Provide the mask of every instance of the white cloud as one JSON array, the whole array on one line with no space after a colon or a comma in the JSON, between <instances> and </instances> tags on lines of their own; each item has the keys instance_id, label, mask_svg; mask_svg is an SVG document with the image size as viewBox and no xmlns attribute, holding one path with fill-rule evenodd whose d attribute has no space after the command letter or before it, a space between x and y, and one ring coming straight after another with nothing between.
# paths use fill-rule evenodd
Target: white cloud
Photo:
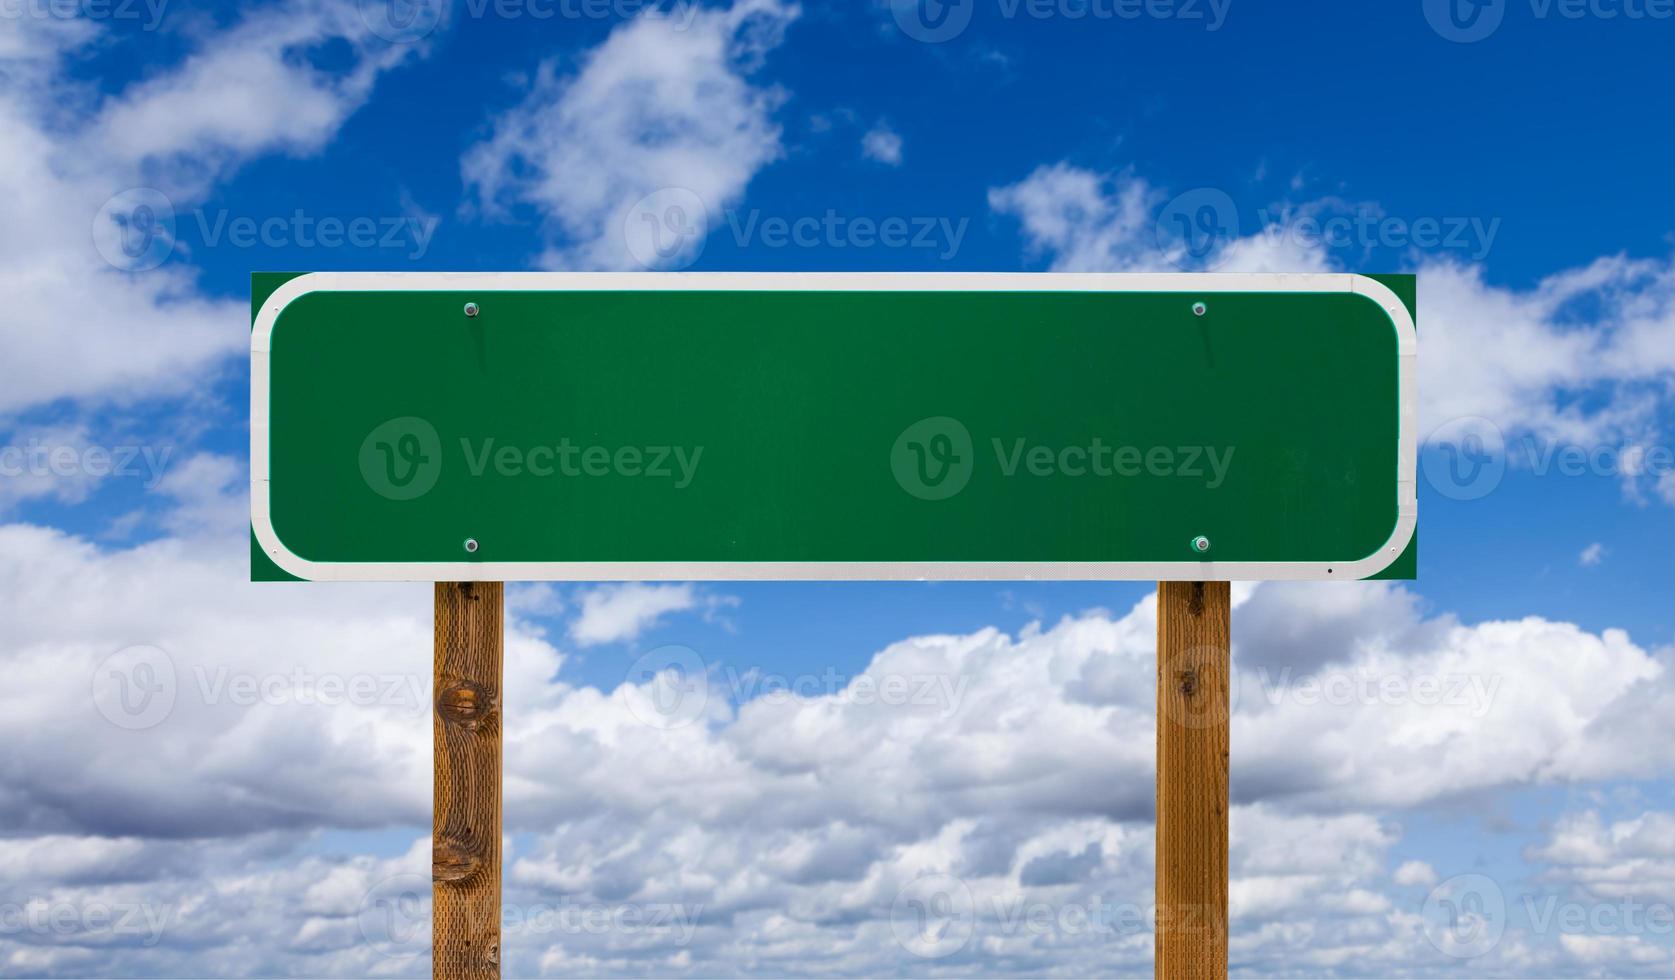
<instances>
[{"instance_id":1,"label":"white cloud","mask_svg":"<svg viewBox=\"0 0 1675 980\"><path fill-rule=\"evenodd\" d=\"M670 262L688 261L723 210L736 203L755 174L782 154L779 128L772 118L784 95L776 89L754 85L749 78L800 11L796 5L778 0L736 0L730 8L692 8L689 21L648 13L616 28L603 44L589 52L574 75L561 75L556 60L541 65L524 101L495 119L491 138L470 148L462 160L462 175L485 213L494 217L517 205L532 206L545 223L548 247L539 263L549 267L616 269L641 267L661 254ZM640 214L635 208L643 199L658 193L681 195L680 227L653 228L637 218L677 221L660 206ZM657 251L665 240L654 235L675 236L681 253Z\"/></svg>"},{"instance_id":2,"label":"white cloud","mask_svg":"<svg viewBox=\"0 0 1675 980\"><path fill-rule=\"evenodd\" d=\"M1668 392L1675 383L1675 260L1636 260L1617 255L1549 276L1526 290L1491 284L1482 266L1421 255L1413 268L1419 275L1421 429L1428 434L1448 420L1471 417L1489 418L1510 437L1527 434L1591 448L1660 445L1660 421L1668 411ZM1282 210L1280 220L1219 242L1211 255L1194 259L1172 235L1160 235L1157 221L1170 195L1134 173L1102 174L1064 163L1041 166L1018 182L989 190L991 209L1017 218L1027 250L1060 271L1174 271L1212 263L1218 272L1344 272L1319 239L1283 223L1332 204L1325 201ZM1675 503L1675 473L1651 474L1657 494ZM1628 495L1638 497L1640 473L1622 473Z\"/></svg>"},{"instance_id":3,"label":"white cloud","mask_svg":"<svg viewBox=\"0 0 1675 980\"><path fill-rule=\"evenodd\" d=\"M1565 950L1582 963L1609 968L1615 965L1628 964L1643 965L1656 964L1669 965L1675 962L1675 956L1666 948L1637 935L1604 936L1600 935L1562 934L1559 938Z\"/></svg>"},{"instance_id":4,"label":"white cloud","mask_svg":"<svg viewBox=\"0 0 1675 980\"><path fill-rule=\"evenodd\" d=\"M570 626L570 636L581 646L630 641L638 637L643 631L656 625L664 615L694 609L699 602L695 588L690 584L659 585L639 583L597 586L582 596L580 613Z\"/></svg>"},{"instance_id":5,"label":"white cloud","mask_svg":"<svg viewBox=\"0 0 1675 980\"><path fill-rule=\"evenodd\" d=\"M391 44L375 36L357 5L326 0L296 0L278 7L254 11L228 30L210 36L176 68L135 84L104 104L79 143L81 149L123 161L148 163L143 176L167 182L161 189L172 195L194 196L220 168L260 154L279 152L300 155L318 151L348 115L365 103L379 75L425 49L423 42ZM353 58L346 69L329 71L311 66L308 53L332 42L345 43Z\"/></svg>"},{"instance_id":6,"label":"white cloud","mask_svg":"<svg viewBox=\"0 0 1675 980\"><path fill-rule=\"evenodd\" d=\"M1411 860L1403 863L1393 874L1392 879L1395 883L1405 886L1432 887L1440 880L1435 870L1428 862Z\"/></svg>"},{"instance_id":7,"label":"white cloud","mask_svg":"<svg viewBox=\"0 0 1675 980\"><path fill-rule=\"evenodd\" d=\"M91 445L86 424L73 423L59 426L19 428L13 431L8 442L0 445L0 514L21 501L39 498L51 498L63 503L74 503L83 501L104 476L88 465Z\"/></svg>"},{"instance_id":8,"label":"white cloud","mask_svg":"<svg viewBox=\"0 0 1675 980\"><path fill-rule=\"evenodd\" d=\"M862 153L867 158L891 166L898 166L902 163L903 139L886 123L881 121L862 136Z\"/></svg>"},{"instance_id":9,"label":"white cloud","mask_svg":"<svg viewBox=\"0 0 1675 980\"><path fill-rule=\"evenodd\" d=\"M202 298L180 248L172 260L152 268L170 249L169 212L198 204L218 177L245 160L269 152L304 153L317 149L365 99L378 75L420 47L379 45L360 20L353 4L301 0L252 12L226 30L194 34L185 60L98 101L70 77L78 59L92 52L102 33L88 22L0 17L0 71L21 81L0 92L0 196L8 202L6 234L0 238L0 279L8 299L0 318L0 360L8 371L0 392L0 417L59 399L112 403L193 392L213 368L248 344L247 305ZM341 76L310 68L307 53L332 41L347 42L354 62ZM125 233L137 255L115 250ZM141 231L140 217L157 217ZM117 228L112 219L136 222Z\"/></svg>"},{"instance_id":10,"label":"white cloud","mask_svg":"<svg viewBox=\"0 0 1675 980\"><path fill-rule=\"evenodd\" d=\"M1112 179L1065 163L1041 166L1019 183L989 190L987 199L992 210L1018 218L1031 254L1051 256L1054 271L1138 271L1157 268L1172 261L1171 254L1158 252L1155 233L1155 209L1164 199L1162 193L1143 179L1127 173Z\"/></svg>"},{"instance_id":11,"label":"white cloud","mask_svg":"<svg viewBox=\"0 0 1675 980\"><path fill-rule=\"evenodd\" d=\"M1631 818L1607 822L1596 809L1565 814L1551 829L1546 840L1528 850L1526 858L1549 865L1543 882L1574 886L1586 894L1612 899L1631 898L1666 899L1675 892L1675 813L1649 810Z\"/></svg>"},{"instance_id":12,"label":"white cloud","mask_svg":"<svg viewBox=\"0 0 1675 980\"><path fill-rule=\"evenodd\" d=\"M1606 554L1606 550L1603 544L1596 542L1587 546L1579 555L1579 563L1585 567L1597 566L1602 562Z\"/></svg>"},{"instance_id":13,"label":"white cloud","mask_svg":"<svg viewBox=\"0 0 1675 980\"><path fill-rule=\"evenodd\" d=\"M1149 923L1117 917L1097 930L1076 917L1103 904L1143 910L1150 901L1155 600L1118 615L1094 612L1014 633L917 636L887 645L859 673L734 705L724 672L711 671L699 720L671 727L653 723L665 709L641 677L601 689L561 681L562 655L514 616L508 625L506 827L516 845L508 858L508 901L521 910L567 901L696 917L686 939L677 931L508 929L508 973L556 974L590 963L598 971L737 975L753 963L761 973L879 975L922 965L896 941L890 911L902 889L920 874L957 875L989 915L968 947L944 962L958 974L1144 973L1150 956ZM30 889L77 889L75 902L139 896L179 917L160 945L134 962L156 972L363 974L380 963L354 915L379 877L417 862L423 851L392 859L298 857L299 835L323 827L421 835L429 804L429 591L410 586L243 585L244 532L198 516L171 520L176 537L129 549L103 550L70 535L21 525L0 528L0 621L14 624L0 650L11 684L0 693L0 735L15 750L5 756L0 819L17 834L45 840L12 866ZM1339 584L1366 595L1322 612L1318 631L1305 589L1272 585L1241 589L1236 661L1244 680L1234 722L1233 905L1238 960L1256 970L1450 972L1419 926L1412 894L1390 895L1387 853L1402 837L1400 822L1367 808L1457 804L1504 788L1613 777L1624 771L1622 738L1638 738L1642 776L1669 772L1669 753L1645 752L1645 735L1613 731L1601 721L1670 694L1661 668L1623 636L1543 620L1465 625L1426 618L1400 586ZM108 654L138 643L166 650L177 673L174 711L151 729L126 730L100 715L88 689ZM662 615L708 609L691 586L617 586L578 599L577 642L629 637ZM0 963L40 963L30 973L106 973L110 955L96 936L47 947L0 936ZM216 515L215 495L243 502L231 472L214 456L183 463L168 484L189 515ZM1577 831L1606 842L1606 859L1660 861L1661 830ZM1396 695L1310 697L1306 680L1329 672L1399 682ZM392 680L360 702L319 704L320 678L347 674ZM1428 677L1504 677L1487 707L1416 683ZM258 962L239 938L251 923L292 938ZM1507 939L1487 964L1506 976L1541 959ZM1395 875L1401 887L1424 887L1425 876L1405 865ZM225 910L250 908L254 917L233 931Z\"/></svg>"}]
</instances>

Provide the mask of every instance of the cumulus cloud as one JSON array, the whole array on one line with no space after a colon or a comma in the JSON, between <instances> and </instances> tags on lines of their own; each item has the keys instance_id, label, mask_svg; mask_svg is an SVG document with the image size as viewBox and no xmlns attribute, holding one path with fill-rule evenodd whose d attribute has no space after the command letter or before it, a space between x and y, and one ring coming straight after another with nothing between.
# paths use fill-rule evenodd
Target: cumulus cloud
<instances>
[{"instance_id":1,"label":"cumulus cloud","mask_svg":"<svg viewBox=\"0 0 1675 980\"><path fill-rule=\"evenodd\" d=\"M1043 165L1017 183L988 191L990 209L1016 218L1032 255L1049 257L1053 270L1070 272L1151 270L1168 263L1179 255L1158 250L1155 234L1155 208L1165 200L1160 190L1130 173L1111 178L1065 163Z\"/></svg>"},{"instance_id":2,"label":"cumulus cloud","mask_svg":"<svg viewBox=\"0 0 1675 980\"><path fill-rule=\"evenodd\" d=\"M74 80L80 61L98 50L102 25L34 17L0 17L0 70L9 80L0 97L0 127L9 135L0 148L0 195L8 201L7 234L0 239L0 281L6 285L7 303L0 315L0 361L7 365L6 384L0 386L0 418L61 399L105 403L190 393L208 370L248 341L246 304L204 298L174 236L174 212L200 203L218 178L252 157L275 152L299 154L315 151L368 96L379 74L422 51L422 45L391 45L371 35L352 4L298 0L252 11L229 28L191 34L185 60L100 99ZM350 67L341 74L313 68L309 56L334 43L346 46Z\"/></svg>"},{"instance_id":3,"label":"cumulus cloud","mask_svg":"<svg viewBox=\"0 0 1675 980\"><path fill-rule=\"evenodd\" d=\"M1416 254L1411 267L1419 276L1421 430L1428 435L1450 420L1485 417L1511 438L1522 436L1587 447L1603 445L1642 452L1660 444L1675 365L1675 260L1611 256L1548 276L1524 290L1495 284L1480 264ZM1227 272L1347 272L1319 235L1302 233L1293 223L1339 201L1316 202L1275 212L1260 229L1240 225L1230 197L1222 203L1226 234L1197 256L1159 220L1172 200L1169 193L1129 170L1107 175L1063 162L1042 166L1015 183L989 190L990 209L1017 219L1026 251L1060 271L1189 271L1208 267ZM1675 500L1675 472L1642 473L1632 464L1620 472L1629 496L1639 498L1644 483L1665 500ZM1194 208L1217 206L1219 200L1199 190Z\"/></svg>"},{"instance_id":4,"label":"cumulus cloud","mask_svg":"<svg viewBox=\"0 0 1675 980\"><path fill-rule=\"evenodd\" d=\"M955 974L1056 975L1145 972L1150 956L1155 599L1120 613L1093 611L1045 626L905 638L874 653L861 671L824 690L765 690L737 704L723 671L699 672L677 687L638 674L605 688L565 683L563 654L513 613L507 650L508 971L523 974L880 974L925 970L898 908L914 888L953 888L974 910L971 935L932 966ZM399 974L423 968L422 940L393 958L364 921L386 879L422 869L429 768L429 591L408 586L241 585L243 540L209 520L179 520L176 538L111 550L60 532L18 524L0 528L0 620L11 624L1 656L14 683L0 694L0 737L6 740L0 820L11 832L10 892L84 908L137 903L170 919L157 944L82 926L66 937L0 936L0 962L46 976L98 972L120 942L136 946L134 968L165 972ZM1232 906L1236 956L1253 969L1345 973L1383 969L1447 975L1457 967L1429 941L1417 911L1433 873L1389 860L1404 831L1383 809L1455 804L1508 788L1612 777L1616 735L1599 725L1640 698L1670 696L1662 666L1625 636L1536 619L1468 625L1427 615L1398 585L1339 585L1365 598L1323 610L1312 632L1306 586L1241 588L1236 669ZM1650 818L1634 828L1579 824L1532 858L1551 865L1668 862L1667 833ZM615 592L593 606L532 599L534 607L596 624L704 614L701 597L671 592L599 620ZM402 838L384 857L326 858L304 842L319 827ZM209 513L225 467L212 456L183 466L173 486L184 510ZM1473 971L1509 975L1559 953L1512 935ZM224 910L244 908L288 945L247 961ZM173 704L154 724L141 697L165 660L111 658L137 646L165 652ZM599 931L573 925L588 908L618 924ZM1638 765L1667 773L1671 759L1642 752ZM1460 678L1503 679L1489 689L1456 685Z\"/></svg>"},{"instance_id":5,"label":"cumulus cloud","mask_svg":"<svg viewBox=\"0 0 1675 980\"><path fill-rule=\"evenodd\" d=\"M142 166L142 174L170 194L194 198L221 169L258 155L276 152L301 155L318 151L351 113L365 103L380 75L424 50L424 43L391 43L373 33L368 18L353 4L327 0L293 0L280 6L256 10L226 30L207 36L177 67L137 83L104 102L77 144L81 149ZM334 44L350 51L347 66L334 71L316 67L309 57Z\"/></svg>"},{"instance_id":6,"label":"cumulus cloud","mask_svg":"<svg viewBox=\"0 0 1675 980\"><path fill-rule=\"evenodd\" d=\"M486 216L504 216L517 205L532 208L545 227L548 246L538 264L553 268L624 269L688 262L722 211L736 203L756 173L782 155L780 128L772 116L785 97L779 89L753 84L751 77L800 12L797 5L779 0L737 0L727 8L693 8L685 20L651 11L617 28L567 76L555 60L541 64L523 102L494 119L491 137L469 149L462 160L463 177Z\"/></svg>"},{"instance_id":7,"label":"cumulus cloud","mask_svg":"<svg viewBox=\"0 0 1675 980\"><path fill-rule=\"evenodd\" d=\"M723 607L737 604L736 598L703 594L690 583L670 584L623 583L598 586L586 591L581 598L579 614L570 624L570 636L580 646L632 641L646 630L655 626L668 614L701 608L711 612Z\"/></svg>"},{"instance_id":8,"label":"cumulus cloud","mask_svg":"<svg viewBox=\"0 0 1675 980\"><path fill-rule=\"evenodd\" d=\"M1423 861L1411 860L1403 863L1393 874L1392 879L1397 885L1412 886L1422 886L1429 887L1435 885L1439 879L1435 870L1431 865Z\"/></svg>"}]
</instances>

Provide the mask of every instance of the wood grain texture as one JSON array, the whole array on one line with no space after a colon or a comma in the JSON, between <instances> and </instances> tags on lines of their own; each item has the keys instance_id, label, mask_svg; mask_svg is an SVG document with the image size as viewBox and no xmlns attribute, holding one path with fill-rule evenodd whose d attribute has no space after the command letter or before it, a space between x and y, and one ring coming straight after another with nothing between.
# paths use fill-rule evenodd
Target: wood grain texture
<instances>
[{"instance_id":1,"label":"wood grain texture","mask_svg":"<svg viewBox=\"0 0 1675 980\"><path fill-rule=\"evenodd\" d=\"M1230 590L1227 582L1160 582L1158 604L1158 662L1155 976L1161 980L1227 977L1230 617Z\"/></svg>"},{"instance_id":2,"label":"wood grain texture","mask_svg":"<svg viewBox=\"0 0 1675 980\"><path fill-rule=\"evenodd\" d=\"M433 977L439 980L487 980L500 977L502 720L503 583L436 583L435 588L434 684L433 943Z\"/></svg>"}]
</instances>

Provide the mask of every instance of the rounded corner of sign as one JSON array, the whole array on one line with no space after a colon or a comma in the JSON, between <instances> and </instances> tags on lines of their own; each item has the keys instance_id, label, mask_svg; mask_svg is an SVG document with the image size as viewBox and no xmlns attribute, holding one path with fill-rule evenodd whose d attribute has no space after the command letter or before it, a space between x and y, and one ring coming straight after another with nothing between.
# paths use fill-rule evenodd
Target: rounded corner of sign
<instances>
[{"instance_id":1,"label":"rounded corner of sign","mask_svg":"<svg viewBox=\"0 0 1675 980\"><path fill-rule=\"evenodd\" d=\"M1417 338L1416 324L1413 315L1399 296L1385 284L1364 274L1352 272L1349 276L1350 291L1367 299L1375 304L1388 316L1397 332L1404 351L1411 349Z\"/></svg>"},{"instance_id":2,"label":"rounded corner of sign","mask_svg":"<svg viewBox=\"0 0 1675 980\"><path fill-rule=\"evenodd\" d=\"M1397 562L1412 544L1417 532L1417 523L1415 515L1405 514L1399 517L1390 537L1378 551L1356 563L1354 578L1361 579L1368 579L1385 571Z\"/></svg>"},{"instance_id":3,"label":"rounded corner of sign","mask_svg":"<svg viewBox=\"0 0 1675 980\"><path fill-rule=\"evenodd\" d=\"M279 537L271 522L270 514L253 509L251 516L252 528L258 544L267 558L283 571L304 580L316 580L320 578L317 565L295 554Z\"/></svg>"},{"instance_id":4,"label":"rounded corner of sign","mask_svg":"<svg viewBox=\"0 0 1675 980\"><path fill-rule=\"evenodd\" d=\"M328 288L321 281L326 278L325 273L309 272L286 281L265 299L257 315L252 334L252 353L263 353L271 350L271 337L282 314L294 302L307 294Z\"/></svg>"}]
</instances>

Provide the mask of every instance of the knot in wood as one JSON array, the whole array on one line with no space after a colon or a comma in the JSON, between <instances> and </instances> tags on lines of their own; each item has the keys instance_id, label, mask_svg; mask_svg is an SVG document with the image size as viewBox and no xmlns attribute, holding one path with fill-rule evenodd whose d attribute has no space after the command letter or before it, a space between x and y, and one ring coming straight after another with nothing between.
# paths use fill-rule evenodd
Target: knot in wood
<instances>
[{"instance_id":1,"label":"knot in wood","mask_svg":"<svg viewBox=\"0 0 1675 980\"><path fill-rule=\"evenodd\" d=\"M437 701L437 711L445 721L468 730L477 730L495 711L494 694L483 686L472 682L466 681L454 684L444 689L439 695Z\"/></svg>"},{"instance_id":2,"label":"knot in wood","mask_svg":"<svg viewBox=\"0 0 1675 980\"><path fill-rule=\"evenodd\" d=\"M1177 673L1178 686L1181 694L1187 697L1191 697L1195 694L1197 686L1197 679L1196 670L1185 670Z\"/></svg>"},{"instance_id":3,"label":"knot in wood","mask_svg":"<svg viewBox=\"0 0 1675 980\"><path fill-rule=\"evenodd\" d=\"M483 866L483 858L478 847L471 842L453 838L444 838L433 843L433 881L455 883L465 881L478 873Z\"/></svg>"}]
</instances>

